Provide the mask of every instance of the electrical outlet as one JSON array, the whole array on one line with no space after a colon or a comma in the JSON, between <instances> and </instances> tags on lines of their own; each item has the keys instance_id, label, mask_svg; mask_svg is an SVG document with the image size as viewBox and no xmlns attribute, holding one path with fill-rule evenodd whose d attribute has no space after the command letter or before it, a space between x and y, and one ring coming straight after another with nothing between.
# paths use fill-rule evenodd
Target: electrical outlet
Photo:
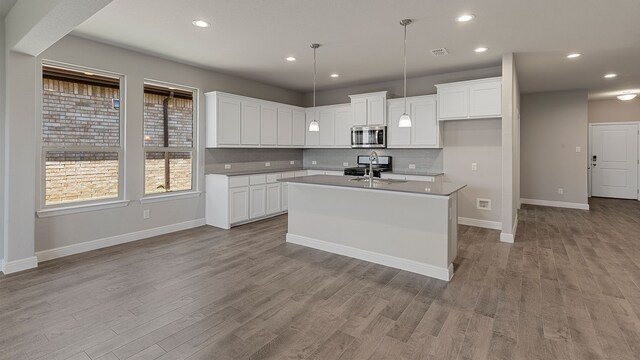
<instances>
[{"instance_id":1,"label":"electrical outlet","mask_svg":"<svg viewBox=\"0 0 640 360\"><path fill-rule=\"evenodd\" d=\"M350 164L347 162L343 162L343 164L342 165L346 167L347 166Z\"/></svg>"},{"instance_id":2,"label":"electrical outlet","mask_svg":"<svg viewBox=\"0 0 640 360\"><path fill-rule=\"evenodd\" d=\"M558 188L558 194L563 195L564 190L562 189L564 188Z\"/></svg>"},{"instance_id":3,"label":"electrical outlet","mask_svg":"<svg viewBox=\"0 0 640 360\"><path fill-rule=\"evenodd\" d=\"M581 148L582 147L578 146L576 148L576 153L580 153L581 152Z\"/></svg>"},{"instance_id":4,"label":"electrical outlet","mask_svg":"<svg viewBox=\"0 0 640 360\"><path fill-rule=\"evenodd\" d=\"M265 162L265 167L270 167L271 165L271 163L269 162Z\"/></svg>"},{"instance_id":5,"label":"electrical outlet","mask_svg":"<svg viewBox=\"0 0 640 360\"><path fill-rule=\"evenodd\" d=\"M294 165L295 163L295 161L290 161L290 165Z\"/></svg>"},{"instance_id":6,"label":"electrical outlet","mask_svg":"<svg viewBox=\"0 0 640 360\"><path fill-rule=\"evenodd\" d=\"M484 210L491 210L491 201L492 200L488 199L477 198L477 209Z\"/></svg>"},{"instance_id":7,"label":"electrical outlet","mask_svg":"<svg viewBox=\"0 0 640 360\"><path fill-rule=\"evenodd\" d=\"M477 171L477 163L472 163L471 166L471 170L473 171Z\"/></svg>"},{"instance_id":8,"label":"electrical outlet","mask_svg":"<svg viewBox=\"0 0 640 360\"><path fill-rule=\"evenodd\" d=\"M312 165L317 165L317 161L313 160L312 163Z\"/></svg>"},{"instance_id":9,"label":"electrical outlet","mask_svg":"<svg viewBox=\"0 0 640 360\"><path fill-rule=\"evenodd\" d=\"M143 219L149 219L150 217L150 210L148 209L144 209L143 212Z\"/></svg>"},{"instance_id":10,"label":"electrical outlet","mask_svg":"<svg viewBox=\"0 0 640 360\"><path fill-rule=\"evenodd\" d=\"M231 169L231 164L225 164L224 167L226 170Z\"/></svg>"},{"instance_id":11,"label":"electrical outlet","mask_svg":"<svg viewBox=\"0 0 640 360\"><path fill-rule=\"evenodd\" d=\"M409 169L416 169L416 165L414 164L409 164Z\"/></svg>"}]
</instances>

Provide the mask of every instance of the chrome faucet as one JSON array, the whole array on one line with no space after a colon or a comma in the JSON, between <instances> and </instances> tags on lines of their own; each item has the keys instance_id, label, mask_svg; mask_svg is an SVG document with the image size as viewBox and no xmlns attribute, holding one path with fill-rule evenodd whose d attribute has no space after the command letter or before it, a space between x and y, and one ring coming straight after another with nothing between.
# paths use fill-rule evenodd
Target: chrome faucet
<instances>
[{"instance_id":1,"label":"chrome faucet","mask_svg":"<svg viewBox=\"0 0 640 360\"><path fill-rule=\"evenodd\" d=\"M370 187L373 187L373 163L378 160L378 155L376 151L372 151L369 156L369 177Z\"/></svg>"}]
</instances>

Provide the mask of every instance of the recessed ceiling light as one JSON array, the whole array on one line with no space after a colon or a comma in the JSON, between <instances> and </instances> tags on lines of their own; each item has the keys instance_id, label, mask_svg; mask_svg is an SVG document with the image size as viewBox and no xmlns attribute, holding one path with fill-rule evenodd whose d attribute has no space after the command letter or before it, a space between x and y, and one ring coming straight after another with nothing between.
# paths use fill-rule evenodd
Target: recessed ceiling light
<instances>
[{"instance_id":1,"label":"recessed ceiling light","mask_svg":"<svg viewBox=\"0 0 640 360\"><path fill-rule=\"evenodd\" d=\"M340 75L336 73L333 73L329 76L333 78L338 78Z\"/></svg>"},{"instance_id":2,"label":"recessed ceiling light","mask_svg":"<svg viewBox=\"0 0 640 360\"><path fill-rule=\"evenodd\" d=\"M290 56L285 59L290 62L296 61L296 58L292 56Z\"/></svg>"},{"instance_id":3,"label":"recessed ceiling light","mask_svg":"<svg viewBox=\"0 0 640 360\"><path fill-rule=\"evenodd\" d=\"M609 73L611 74L607 74L603 77L606 78L614 78L618 75L614 73Z\"/></svg>"},{"instance_id":4,"label":"recessed ceiling light","mask_svg":"<svg viewBox=\"0 0 640 360\"><path fill-rule=\"evenodd\" d=\"M193 21L192 24L197 27L204 28L209 27L210 25L207 21L201 20L197 20L197 19Z\"/></svg>"},{"instance_id":5,"label":"recessed ceiling light","mask_svg":"<svg viewBox=\"0 0 640 360\"><path fill-rule=\"evenodd\" d=\"M479 47L474 50L477 53L482 53L487 51L489 49L485 47Z\"/></svg>"},{"instance_id":6,"label":"recessed ceiling light","mask_svg":"<svg viewBox=\"0 0 640 360\"><path fill-rule=\"evenodd\" d=\"M471 14L466 14L459 16L457 19L458 22L467 22L474 19L475 17L475 15Z\"/></svg>"},{"instance_id":7,"label":"recessed ceiling light","mask_svg":"<svg viewBox=\"0 0 640 360\"><path fill-rule=\"evenodd\" d=\"M568 55L567 54L567 58L571 59L580 57L581 55L581 53L572 53Z\"/></svg>"},{"instance_id":8,"label":"recessed ceiling light","mask_svg":"<svg viewBox=\"0 0 640 360\"><path fill-rule=\"evenodd\" d=\"M618 95L617 97L619 100L626 101L634 99L637 95L638 94L625 94L621 95Z\"/></svg>"}]
</instances>

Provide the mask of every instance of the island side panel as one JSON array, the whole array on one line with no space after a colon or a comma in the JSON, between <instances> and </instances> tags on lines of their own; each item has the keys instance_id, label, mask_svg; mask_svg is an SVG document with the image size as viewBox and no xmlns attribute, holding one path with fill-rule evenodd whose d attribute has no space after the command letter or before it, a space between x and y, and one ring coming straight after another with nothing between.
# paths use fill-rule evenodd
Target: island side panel
<instances>
[{"instance_id":1,"label":"island side panel","mask_svg":"<svg viewBox=\"0 0 640 360\"><path fill-rule=\"evenodd\" d=\"M289 183L289 226L287 241L410 271L446 280L450 279L452 275L451 261L449 261L451 235L449 218L450 196L425 195L367 189L359 189L318 185Z\"/></svg>"}]
</instances>

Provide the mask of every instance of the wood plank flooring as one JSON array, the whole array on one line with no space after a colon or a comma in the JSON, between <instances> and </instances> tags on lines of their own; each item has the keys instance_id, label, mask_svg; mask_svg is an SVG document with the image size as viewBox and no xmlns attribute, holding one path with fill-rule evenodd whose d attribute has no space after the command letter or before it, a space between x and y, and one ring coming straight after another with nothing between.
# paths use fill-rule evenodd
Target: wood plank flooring
<instances>
[{"instance_id":1,"label":"wood plank flooring","mask_svg":"<svg viewBox=\"0 0 640 360\"><path fill-rule=\"evenodd\" d=\"M107 360L142 359L472 359L640 359L640 202L593 198L590 211L525 206L519 213L518 239L513 245L498 242L499 231L461 226L455 277L449 283L370 263L285 243L286 216L238 227L228 231L204 227L45 262L36 270L0 277L0 359L96 359Z\"/></svg>"}]
</instances>

